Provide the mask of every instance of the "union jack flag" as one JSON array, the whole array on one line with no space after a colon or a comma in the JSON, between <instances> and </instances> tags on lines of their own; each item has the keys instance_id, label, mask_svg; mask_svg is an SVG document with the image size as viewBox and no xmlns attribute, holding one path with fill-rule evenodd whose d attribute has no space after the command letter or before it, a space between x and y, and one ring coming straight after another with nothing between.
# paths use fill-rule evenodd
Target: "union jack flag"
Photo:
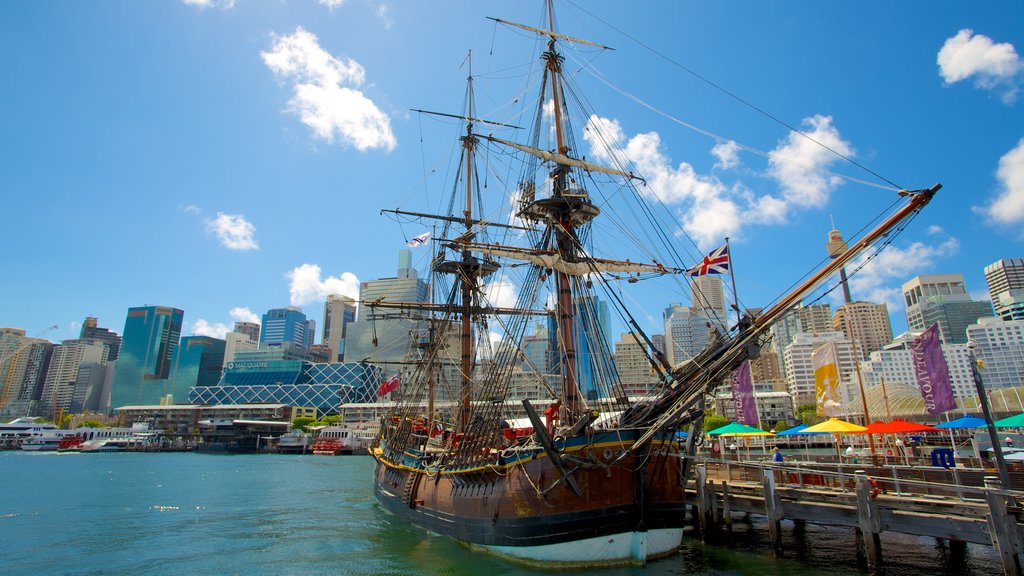
<instances>
[{"instance_id":1,"label":"union jack flag","mask_svg":"<svg viewBox=\"0 0 1024 576\"><path fill-rule=\"evenodd\" d=\"M709 274L723 274L729 271L729 260L728 244L725 244L709 253L703 260L691 268L687 270L686 274L692 277L701 276Z\"/></svg>"}]
</instances>

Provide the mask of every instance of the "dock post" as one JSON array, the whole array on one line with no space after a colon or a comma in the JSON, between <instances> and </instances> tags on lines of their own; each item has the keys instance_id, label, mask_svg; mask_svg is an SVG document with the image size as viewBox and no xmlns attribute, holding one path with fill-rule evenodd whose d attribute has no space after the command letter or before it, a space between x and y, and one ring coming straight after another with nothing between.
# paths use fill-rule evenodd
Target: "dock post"
<instances>
[{"instance_id":1,"label":"dock post","mask_svg":"<svg viewBox=\"0 0 1024 576\"><path fill-rule=\"evenodd\" d=\"M775 489L776 484L773 470L765 469L763 472L762 482L764 493L764 498L770 538L775 556L780 558L784 556L782 544L781 529L782 508L781 503Z\"/></svg>"},{"instance_id":2,"label":"dock post","mask_svg":"<svg viewBox=\"0 0 1024 576\"><path fill-rule=\"evenodd\" d=\"M722 515L726 529L730 538L732 535L732 524L731 507L728 482L722 482Z\"/></svg>"},{"instance_id":3,"label":"dock post","mask_svg":"<svg viewBox=\"0 0 1024 576\"><path fill-rule=\"evenodd\" d=\"M880 538L882 527L877 505L871 496L872 489L864 473L858 473L856 480L856 491L858 523L862 537L869 574L879 574L882 570L882 558Z\"/></svg>"},{"instance_id":4,"label":"dock post","mask_svg":"<svg viewBox=\"0 0 1024 576\"><path fill-rule=\"evenodd\" d=\"M699 464L696 470L696 492L698 500L698 519L702 541L708 542L709 520L709 514L707 496L707 469L705 464Z\"/></svg>"},{"instance_id":5,"label":"dock post","mask_svg":"<svg viewBox=\"0 0 1024 576\"><path fill-rule=\"evenodd\" d=\"M1016 518L1008 512L1007 497L1004 493L996 490L988 490L985 495L989 510L989 523L991 530L993 545L1002 562L1005 576L1020 576L1022 572L1018 554L1024 551Z\"/></svg>"}]
</instances>

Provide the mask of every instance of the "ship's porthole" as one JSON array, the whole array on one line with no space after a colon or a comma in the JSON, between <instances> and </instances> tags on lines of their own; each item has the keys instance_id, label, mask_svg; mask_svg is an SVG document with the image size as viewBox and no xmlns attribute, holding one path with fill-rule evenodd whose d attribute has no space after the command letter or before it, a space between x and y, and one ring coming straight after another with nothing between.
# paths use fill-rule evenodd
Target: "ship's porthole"
<instances>
[{"instance_id":1,"label":"ship's porthole","mask_svg":"<svg viewBox=\"0 0 1024 576\"><path fill-rule=\"evenodd\" d=\"M611 449L605 449L603 453L604 459L609 460L613 457L613 453Z\"/></svg>"}]
</instances>

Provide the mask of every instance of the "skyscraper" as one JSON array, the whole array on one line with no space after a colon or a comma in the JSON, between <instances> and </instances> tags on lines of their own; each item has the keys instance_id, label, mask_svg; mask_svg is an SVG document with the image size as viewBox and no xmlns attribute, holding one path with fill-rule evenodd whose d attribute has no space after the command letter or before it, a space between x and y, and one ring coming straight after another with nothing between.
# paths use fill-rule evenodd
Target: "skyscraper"
<instances>
[{"instance_id":1,"label":"skyscraper","mask_svg":"<svg viewBox=\"0 0 1024 576\"><path fill-rule=\"evenodd\" d=\"M175 399L182 400L188 397L189 391L192 387L216 385L220 381L225 354L226 341L206 336L189 336L182 338L175 359L172 385L165 394L171 394Z\"/></svg>"},{"instance_id":2,"label":"skyscraper","mask_svg":"<svg viewBox=\"0 0 1024 576\"><path fill-rule=\"evenodd\" d=\"M322 341L329 349L329 361L334 362L339 361L344 352L344 340L348 324L355 322L356 312L356 302L351 298L336 294L332 294L327 296L324 306L323 329Z\"/></svg>"},{"instance_id":3,"label":"skyscraper","mask_svg":"<svg viewBox=\"0 0 1024 576\"><path fill-rule=\"evenodd\" d=\"M260 341L260 324L252 322L243 322L239 321L234 324L233 332L241 333L247 336L252 342L257 343Z\"/></svg>"},{"instance_id":4,"label":"skyscraper","mask_svg":"<svg viewBox=\"0 0 1024 576\"><path fill-rule=\"evenodd\" d=\"M1005 320L1024 320L1024 258L1012 258L999 260L985 267L984 272L990 296L996 315Z\"/></svg>"},{"instance_id":5,"label":"skyscraper","mask_svg":"<svg viewBox=\"0 0 1024 576\"><path fill-rule=\"evenodd\" d=\"M129 308L123 333L121 347L111 391L110 404L111 408L129 405L158 405L168 386L175 353L178 347L184 312L176 308L157 306Z\"/></svg>"},{"instance_id":6,"label":"skyscraper","mask_svg":"<svg viewBox=\"0 0 1024 576\"><path fill-rule=\"evenodd\" d=\"M656 374L648 358L649 351L646 345L636 333L621 333L619 341L615 342L615 365L620 385L628 396L641 396L647 394L657 382Z\"/></svg>"},{"instance_id":7,"label":"skyscraper","mask_svg":"<svg viewBox=\"0 0 1024 576\"><path fill-rule=\"evenodd\" d=\"M305 314L299 308L292 306L281 308L270 309L262 316L262 324L259 336L259 342L261 347L277 345L287 342L303 347L307 347L312 344L310 331L311 325Z\"/></svg>"},{"instance_id":8,"label":"skyscraper","mask_svg":"<svg viewBox=\"0 0 1024 576\"><path fill-rule=\"evenodd\" d=\"M719 275L705 275L693 278L691 284L691 307L700 311L699 313L709 318L723 333L727 331L728 319L722 279Z\"/></svg>"},{"instance_id":9,"label":"skyscraper","mask_svg":"<svg viewBox=\"0 0 1024 576\"><path fill-rule=\"evenodd\" d=\"M405 361L412 347L414 335L420 333L420 323L410 319L394 318L391 310L375 309L366 303L380 300L386 302L426 302L429 294L428 284L417 276L417 271L411 267L411 258L408 249L399 252L399 267L395 277L372 280L361 283L357 321L346 327L345 346L345 359L349 362L358 362L362 360L377 364ZM393 316L389 318L381 318L377 316ZM394 369L389 369L389 374L393 373Z\"/></svg>"},{"instance_id":10,"label":"skyscraper","mask_svg":"<svg viewBox=\"0 0 1024 576\"><path fill-rule=\"evenodd\" d=\"M710 331L715 319L711 318L704 314L703 310L672 303L663 313L665 332L665 353L668 361L673 368L702 351L707 344Z\"/></svg>"},{"instance_id":11,"label":"skyscraper","mask_svg":"<svg viewBox=\"0 0 1024 576\"><path fill-rule=\"evenodd\" d=\"M876 304L859 301L847 303L840 307L836 312L833 318L833 331L841 332L849 339L853 340L857 347L857 354L861 360L866 360L873 351L880 350L891 342L893 338L891 324L886 304Z\"/></svg>"},{"instance_id":12,"label":"skyscraper","mask_svg":"<svg viewBox=\"0 0 1024 576\"><path fill-rule=\"evenodd\" d=\"M928 275L917 276L901 286L905 298L908 329L915 332L922 332L933 324L938 324L942 341L953 343L967 343L966 328L980 318L993 316L992 303L985 301L973 301L965 290L963 274Z\"/></svg>"},{"instance_id":13,"label":"skyscraper","mask_svg":"<svg viewBox=\"0 0 1024 576\"><path fill-rule=\"evenodd\" d=\"M47 417L54 418L58 412L70 410L80 366L92 363L106 365L108 346L99 340L70 339L66 340L54 348L50 364L42 390L38 412Z\"/></svg>"},{"instance_id":14,"label":"skyscraper","mask_svg":"<svg viewBox=\"0 0 1024 576\"><path fill-rule=\"evenodd\" d=\"M106 328L98 327L96 317L87 317L84 321L80 333L80 339L93 339L104 343L108 349L107 362L111 363L117 360L122 337Z\"/></svg>"}]
</instances>

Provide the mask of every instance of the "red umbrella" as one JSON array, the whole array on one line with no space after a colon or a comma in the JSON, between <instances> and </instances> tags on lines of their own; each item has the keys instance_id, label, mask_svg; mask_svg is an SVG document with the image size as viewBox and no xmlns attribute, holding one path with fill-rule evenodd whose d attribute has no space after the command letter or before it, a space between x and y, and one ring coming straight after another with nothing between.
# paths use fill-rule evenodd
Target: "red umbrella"
<instances>
[{"instance_id":1,"label":"red umbrella","mask_svg":"<svg viewBox=\"0 0 1024 576\"><path fill-rule=\"evenodd\" d=\"M912 433L917 432L941 432L941 430L931 426L917 423L897 418L887 423L879 422L875 422L867 426L867 429L861 433L870 434Z\"/></svg>"}]
</instances>

